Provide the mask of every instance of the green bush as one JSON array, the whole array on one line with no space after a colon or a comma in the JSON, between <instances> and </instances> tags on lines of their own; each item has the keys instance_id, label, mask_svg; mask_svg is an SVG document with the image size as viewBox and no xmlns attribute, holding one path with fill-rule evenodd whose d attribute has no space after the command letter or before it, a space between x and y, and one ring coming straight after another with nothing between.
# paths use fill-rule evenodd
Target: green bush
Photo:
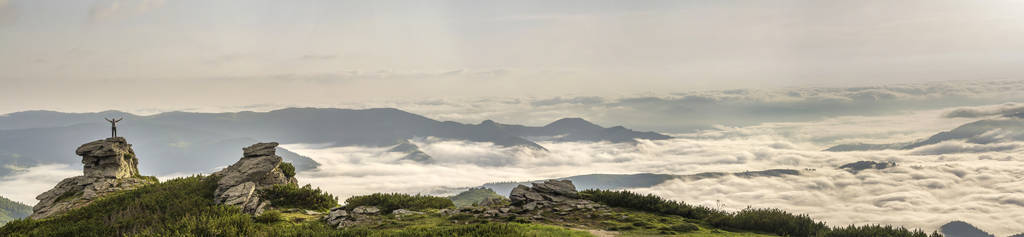
<instances>
[{"instance_id":1,"label":"green bush","mask_svg":"<svg viewBox=\"0 0 1024 237\"><path fill-rule=\"evenodd\" d=\"M689 223L681 223L679 224L673 225L669 227L669 230L680 232L686 233L684 232L690 232L699 230L699 226Z\"/></svg>"},{"instance_id":2,"label":"green bush","mask_svg":"<svg viewBox=\"0 0 1024 237\"><path fill-rule=\"evenodd\" d=\"M295 177L296 173L295 168L291 163L285 162L281 162L278 167L287 178L290 178Z\"/></svg>"},{"instance_id":3,"label":"green bush","mask_svg":"<svg viewBox=\"0 0 1024 237\"><path fill-rule=\"evenodd\" d=\"M817 233L828 231L828 227L822 222L816 222L807 215L794 215L779 209L756 209L748 208L734 213L726 226L738 229L768 232L784 236L811 236Z\"/></svg>"},{"instance_id":4,"label":"green bush","mask_svg":"<svg viewBox=\"0 0 1024 237\"><path fill-rule=\"evenodd\" d=\"M796 215L777 209L758 209L750 208L733 213L700 206L694 206L679 202L664 199L654 195L646 195L625 191L585 190L580 193L584 198L610 206L664 214L677 215L687 218L700 220L714 227L720 228L771 233L783 236L815 236L848 237L884 236L901 237L930 237L925 233L919 230L909 230L901 227L857 226L830 228L823 222L817 222L806 215ZM941 235L933 232L932 237Z\"/></svg>"},{"instance_id":5,"label":"green bush","mask_svg":"<svg viewBox=\"0 0 1024 237\"><path fill-rule=\"evenodd\" d=\"M902 227L885 226L875 225L855 226L851 225L846 227L836 227L822 236L829 237L871 237L876 236L899 237L942 237L942 235L934 231L931 235L919 230L914 230L912 231Z\"/></svg>"},{"instance_id":6,"label":"green bush","mask_svg":"<svg viewBox=\"0 0 1024 237\"><path fill-rule=\"evenodd\" d=\"M360 196L354 196L346 200L346 206L349 211L359 206L375 206L381 209L382 213L388 213L398 209L404 209L418 211L429 209L440 209L454 207L453 202L447 198L430 196L417 194L413 195L397 193L373 193L375 194Z\"/></svg>"},{"instance_id":7,"label":"green bush","mask_svg":"<svg viewBox=\"0 0 1024 237\"><path fill-rule=\"evenodd\" d=\"M276 207L295 208L324 211L338 205L338 202L336 197L317 188L313 188L308 184L300 188L294 184L280 184L275 185L270 188L257 191L258 196L270 201L272 206Z\"/></svg>"},{"instance_id":8,"label":"green bush","mask_svg":"<svg viewBox=\"0 0 1024 237\"><path fill-rule=\"evenodd\" d=\"M274 210L270 211L267 211L259 215L254 217L254 219L257 223L261 223L265 224L277 222L284 220L284 218L281 212Z\"/></svg>"},{"instance_id":9,"label":"green bush","mask_svg":"<svg viewBox=\"0 0 1024 237\"><path fill-rule=\"evenodd\" d=\"M702 219L717 215L724 215L725 212L701 206L695 206L680 202L664 199L658 196L650 194L644 195L628 191L590 190L585 190L580 193L584 198L611 206L628 208L638 210L665 214L676 215L692 219Z\"/></svg>"}]
</instances>

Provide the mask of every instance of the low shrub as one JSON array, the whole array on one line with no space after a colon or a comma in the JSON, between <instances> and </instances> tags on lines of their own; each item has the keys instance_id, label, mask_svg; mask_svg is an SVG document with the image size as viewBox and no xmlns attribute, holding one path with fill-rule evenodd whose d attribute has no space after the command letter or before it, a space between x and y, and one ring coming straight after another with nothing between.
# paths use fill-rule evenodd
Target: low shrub
<instances>
[{"instance_id":1,"label":"low shrub","mask_svg":"<svg viewBox=\"0 0 1024 237\"><path fill-rule=\"evenodd\" d=\"M689 223L681 223L675 225L669 226L669 230L675 231L677 232L681 232L685 233L686 232L690 232L699 230L699 228L697 225Z\"/></svg>"},{"instance_id":2,"label":"low shrub","mask_svg":"<svg viewBox=\"0 0 1024 237\"><path fill-rule=\"evenodd\" d=\"M254 219L257 223L261 223L266 224L282 221L284 219L282 213L278 211L274 210L270 211L267 211L259 215L254 217Z\"/></svg>"},{"instance_id":3,"label":"low shrub","mask_svg":"<svg viewBox=\"0 0 1024 237\"><path fill-rule=\"evenodd\" d=\"M295 177L296 173L295 168L291 163L285 162L281 162L278 167L287 178L290 178Z\"/></svg>"},{"instance_id":4,"label":"low shrub","mask_svg":"<svg viewBox=\"0 0 1024 237\"><path fill-rule=\"evenodd\" d=\"M416 211L420 211L428 209L440 209L454 207L453 203L450 199L442 197L437 197L417 194L413 195L397 193L375 193L370 195L358 196L354 196L346 200L346 206L349 211L359 206L375 206L381 209L382 213L388 213L398 209L404 209Z\"/></svg>"},{"instance_id":5,"label":"low shrub","mask_svg":"<svg viewBox=\"0 0 1024 237\"><path fill-rule=\"evenodd\" d=\"M270 188L257 191L258 196L270 201L272 206L276 207L291 208L298 208L323 211L327 210L338 205L337 198L331 194L325 192L318 188L313 188L308 184L304 186L300 187L294 184L280 184L275 185Z\"/></svg>"}]
</instances>

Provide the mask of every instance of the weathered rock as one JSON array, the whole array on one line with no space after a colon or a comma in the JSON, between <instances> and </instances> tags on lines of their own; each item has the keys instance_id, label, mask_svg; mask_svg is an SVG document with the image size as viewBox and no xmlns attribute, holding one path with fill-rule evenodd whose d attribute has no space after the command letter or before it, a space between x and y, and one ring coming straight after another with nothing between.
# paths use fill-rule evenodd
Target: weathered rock
<instances>
[{"instance_id":1,"label":"weathered rock","mask_svg":"<svg viewBox=\"0 0 1024 237\"><path fill-rule=\"evenodd\" d=\"M251 157L272 156L276 156L276 148L279 144L276 142L270 142L268 143L259 143L243 148L243 157Z\"/></svg>"},{"instance_id":2,"label":"weathered rock","mask_svg":"<svg viewBox=\"0 0 1024 237\"><path fill-rule=\"evenodd\" d=\"M219 177L218 186L215 192L215 203L220 204L240 206L246 212L252 214L259 214L271 203L261 200L255 192L259 190L266 189L279 184L297 184L297 180L293 177L287 177L278 167L283 159L275 154L277 143L258 143L243 149L244 157L234 164L211 175Z\"/></svg>"},{"instance_id":3,"label":"weathered rock","mask_svg":"<svg viewBox=\"0 0 1024 237\"><path fill-rule=\"evenodd\" d=\"M380 212L380 209L376 207L372 206L361 206L354 208L352 212L356 214L365 214L363 215L370 214L376 214Z\"/></svg>"},{"instance_id":4,"label":"weathered rock","mask_svg":"<svg viewBox=\"0 0 1024 237\"><path fill-rule=\"evenodd\" d=\"M558 196L562 196L570 198L578 198L578 193L576 189L571 180L549 180L541 183L533 183L532 189L540 193L551 194Z\"/></svg>"},{"instance_id":5,"label":"weathered rock","mask_svg":"<svg viewBox=\"0 0 1024 237\"><path fill-rule=\"evenodd\" d=\"M137 167L138 161L131 147L122 136L94 141L83 145L76 149L76 154L82 157L84 175L92 177L119 178L127 178L139 175Z\"/></svg>"},{"instance_id":6,"label":"weathered rock","mask_svg":"<svg viewBox=\"0 0 1024 237\"><path fill-rule=\"evenodd\" d=\"M532 183L533 187L528 187L524 185L520 185L514 188L510 194L510 199L514 205L521 205L532 202L541 202L548 201L558 203L565 202L579 198L579 195L574 186L570 180L550 180L540 183Z\"/></svg>"},{"instance_id":7,"label":"weathered rock","mask_svg":"<svg viewBox=\"0 0 1024 237\"><path fill-rule=\"evenodd\" d=\"M414 215L425 214L422 212L414 211L403 209L398 209L393 211L392 210L392 214L396 216L401 217L410 215Z\"/></svg>"},{"instance_id":8,"label":"weathered rock","mask_svg":"<svg viewBox=\"0 0 1024 237\"><path fill-rule=\"evenodd\" d=\"M29 218L40 219L58 215L87 205L101 197L117 192L137 188L154 182L153 180L144 178L139 175L137 167L138 161L131 147L123 137L116 137L91 142L83 145L76 149L76 154L82 156L84 165L83 176L78 176L65 179L60 182L52 189L37 196L38 203L33 207L33 213Z\"/></svg>"},{"instance_id":9,"label":"weathered rock","mask_svg":"<svg viewBox=\"0 0 1024 237\"><path fill-rule=\"evenodd\" d=\"M451 209L445 208L447 209L443 209L439 210L439 214L444 215L452 215L460 213L460 211L455 209Z\"/></svg>"},{"instance_id":10,"label":"weathered rock","mask_svg":"<svg viewBox=\"0 0 1024 237\"><path fill-rule=\"evenodd\" d=\"M510 199L513 204L520 204L535 201L543 200L543 198L540 194L528 187L524 185L519 185L513 189L510 194Z\"/></svg>"},{"instance_id":11,"label":"weathered rock","mask_svg":"<svg viewBox=\"0 0 1024 237\"><path fill-rule=\"evenodd\" d=\"M341 223L346 221L350 216L348 212L344 208L340 207L336 207L331 209L326 217L324 217L325 221L332 226L339 226Z\"/></svg>"},{"instance_id":12,"label":"weathered rock","mask_svg":"<svg viewBox=\"0 0 1024 237\"><path fill-rule=\"evenodd\" d=\"M256 184L252 182L246 182L230 188L217 197L217 202L226 205L235 205L240 206L248 203L253 196L255 191Z\"/></svg>"}]
</instances>

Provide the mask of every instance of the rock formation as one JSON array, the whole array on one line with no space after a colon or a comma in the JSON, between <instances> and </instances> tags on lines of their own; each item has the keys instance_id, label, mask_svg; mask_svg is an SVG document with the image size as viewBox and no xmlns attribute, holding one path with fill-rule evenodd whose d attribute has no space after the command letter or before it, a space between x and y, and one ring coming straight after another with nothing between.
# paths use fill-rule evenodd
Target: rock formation
<instances>
[{"instance_id":1,"label":"rock formation","mask_svg":"<svg viewBox=\"0 0 1024 237\"><path fill-rule=\"evenodd\" d=\"M56 187L36 197L39 202L34 208L33 213L29 218L36 219L41 219L64 213L70 210L87 205L98 198L115 192L132 189L156 182L155 178L148 178L140 176L137 167L138 159L131 147L122 136L95 141L82 145L76 150L76 154L82 156L82 162L84 166L84 175L65 179L58 183Z\"/></svg>"},{"instance_id":2,"label":"rock formation","mask_svg":"<svg viewBox=\"0 0 1024 237\"><path fill-rule=\"evenodd\" d=\"M245 212L252 214L260 214L270 203L259 198L256 192L257 190L266 189L278 184L297 184L296 177L287 177L279 167L283 159L275 154L278 143L273 142L269 143L258 143L243 149L243 157L236 163L211 175L219 176L218 187L215 192L215 202L219 204L240 206Z\"/></svg>"},{"instance_id":3,"label":"rock formation","mask_svg":"<svg viewBox=\"0 0 1024 237\"><path fill-rule=\"evenodd\" d=\"M444 209L437 211L442 215L466 214L479 218L498 220L508 220L515 218L538 220L555 220L573 215L590 215L595 209L607 213L609 207L581 198L571 180L548 180L548 181L533 183L531 187L521 185L515 188L510 195L512 202L502 201L495 201L472 206L455 209ZM379 208L370 206L360 206L349 209L343 206L331 209L323 219L330 225L339 228L367 224L381 224L381 216L388 214L379 212ZM423 212L418 212L401 209L389 213L397 217L423 214ZM554 216L544 213L554 213Z\"/></svg>"},{"instance_id":4,"label":"rock formation","mask_svg":"<svg viewBox=\"0 0 1024 237\"><path fill-rule=\"evenodd\" d=\"M513 211L528 212L545 208L549 208L559 212L569 211L577 209L592 209L598 207L599 205L588 200L580 199L576 189L571 180L548 180L548 181L533 183L531 188L521 184L513 189L510 194L510 199L513 207Z\"/></svg>"}]
</instances>

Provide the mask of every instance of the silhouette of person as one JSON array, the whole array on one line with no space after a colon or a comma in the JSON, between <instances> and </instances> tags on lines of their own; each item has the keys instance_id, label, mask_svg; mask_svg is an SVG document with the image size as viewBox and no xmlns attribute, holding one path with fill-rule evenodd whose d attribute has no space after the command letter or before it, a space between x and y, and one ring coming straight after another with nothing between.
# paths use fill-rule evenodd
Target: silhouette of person
<instances>
[{"instance_id":1,"label":"silhouette of person","mask_svg":"<svg viewBox=\"0 0 1024 237\"><path fill-rule=\"evenodd\" d=\"M112 137L117 137L117 130L116 123L121 121L124 118L112 119L105 118L105 120L111 123L112 133Z\"/></svg>"}]
</instances>

